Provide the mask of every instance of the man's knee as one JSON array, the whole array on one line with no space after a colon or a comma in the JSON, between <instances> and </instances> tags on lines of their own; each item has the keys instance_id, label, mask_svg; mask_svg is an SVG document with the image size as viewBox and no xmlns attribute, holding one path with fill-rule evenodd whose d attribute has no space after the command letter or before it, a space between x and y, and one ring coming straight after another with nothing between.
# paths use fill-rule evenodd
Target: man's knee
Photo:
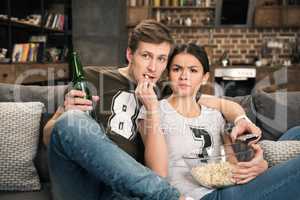
<instances>
[{"instance_id":1,"label":"man's knee","mask_svg":"<svg viewBox=\"0 0 300 200\"><path fill-rule=\"evenodd\" d=\"M97 122L84 112L79 110L69 110L61 115L58 119L54 126L53 131L53 133L58 135L61 137L79 137L88 134L101 134L104 132L103 131Z\"/></svg>"},{"instance_id":2,"label":"man's knee","mask_svg":"<svg viewBox=\"0 0 300 200\"><path fill-rule=\"evenodd\" d=\"M300 126L296 126L290 129L285 133L282 136L279 140L300 140Z\"/></svg>"}]
</instances>

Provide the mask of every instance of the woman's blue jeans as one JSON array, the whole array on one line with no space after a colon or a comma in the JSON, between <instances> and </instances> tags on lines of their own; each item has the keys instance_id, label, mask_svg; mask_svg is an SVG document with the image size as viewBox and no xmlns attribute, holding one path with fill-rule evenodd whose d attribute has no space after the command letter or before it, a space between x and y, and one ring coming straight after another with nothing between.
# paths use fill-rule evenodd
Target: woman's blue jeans
<instances>
[{"instance_id":1,"label":"woman's blue jeans","mask_svg":"<svg viewBox=\"0 0 300 200\"><path fill-rule=\"evenodd\" d=\"M296 158L275 166L269 169L264 173L257 177L249 183L216 190L202 198L202 200L300 200L300 156L296 157ZM282 136L279 140L300 140L300 126L293 128L286 132Z\"/></svg>"},{"instance_id":2,"label":"woman's blue jeans","mask_svg":"<svg viewBox=\"0 0 300 200\"><path fill-rule=\"evenodd\" d=\"M72 110L65 113L58 120L53 129L48 151L49 161L49 167L51 178L53 195L55 200L97 200L101 199L106 200L110 200L114 199L119 200L135 199L156 200L178 200L180 195L177 189L171 187L167 181L155 174L150 170L137 162L131 157L112 142L106 135L98 123L93 120L86 114L81 111Z\"/></svg>"}]
</instances>

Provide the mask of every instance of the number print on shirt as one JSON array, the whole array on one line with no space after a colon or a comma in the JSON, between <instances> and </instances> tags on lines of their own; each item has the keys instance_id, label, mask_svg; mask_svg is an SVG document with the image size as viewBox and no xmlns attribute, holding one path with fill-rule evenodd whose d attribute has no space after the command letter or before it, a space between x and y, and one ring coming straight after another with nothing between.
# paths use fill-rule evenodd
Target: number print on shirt
<instances>
[{"instance_id":1,"label":"number print on shirt","mask_svg":"<svg viewBox=\"0 0 300 200\"><path fill-rule=\"evenodd\" d=\"M113 98L112 100L112 104L111 108L112 114L110 118L109 117L108 125L109 129L115 133L120 135L128 139L132 139L135 136L136 132L136 123L135 123L138 113L139 109L139 105L134 93L134 92L119 91Z\"/></svg>"}]
</instances>

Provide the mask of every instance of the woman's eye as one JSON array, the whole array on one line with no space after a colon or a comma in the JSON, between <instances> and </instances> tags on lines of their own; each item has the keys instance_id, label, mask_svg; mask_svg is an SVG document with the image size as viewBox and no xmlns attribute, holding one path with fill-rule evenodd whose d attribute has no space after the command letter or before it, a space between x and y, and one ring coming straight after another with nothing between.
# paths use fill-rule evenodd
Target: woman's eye
<instances>
[{"instance_id":1,"label":"woman's eye","mask_svg":"<svg viewBox=\"0 0 300 200\"><path fill-rule=\"evenodd\" d=\"M179 68L172 68L172 71L177 72L179 71Z\"/></svg>"}]
</instances>

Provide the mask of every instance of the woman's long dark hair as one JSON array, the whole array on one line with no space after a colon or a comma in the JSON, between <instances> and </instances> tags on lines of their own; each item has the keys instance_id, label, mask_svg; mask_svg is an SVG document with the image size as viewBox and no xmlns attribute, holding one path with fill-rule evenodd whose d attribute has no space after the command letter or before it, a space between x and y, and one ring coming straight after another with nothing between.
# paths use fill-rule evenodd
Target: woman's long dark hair
<instances>
[{"instance_id":1,"label":"woman's long dark hair","mask_svg":"<svg viewBox=\"0 0 300 200\"><path fill-rule=\"evenodd\" d=\"M202 65L203 66L204 74L207 72L209 72L209 62L206 51L205 52L204 48L194 43L190 43L188 44L176 45L173 50L169 57L167 68L169 71L170 69L171 63L174 57L179 54L182 53L187 53L192 55L197 58Z\"/></svg>"}]
</instances>

